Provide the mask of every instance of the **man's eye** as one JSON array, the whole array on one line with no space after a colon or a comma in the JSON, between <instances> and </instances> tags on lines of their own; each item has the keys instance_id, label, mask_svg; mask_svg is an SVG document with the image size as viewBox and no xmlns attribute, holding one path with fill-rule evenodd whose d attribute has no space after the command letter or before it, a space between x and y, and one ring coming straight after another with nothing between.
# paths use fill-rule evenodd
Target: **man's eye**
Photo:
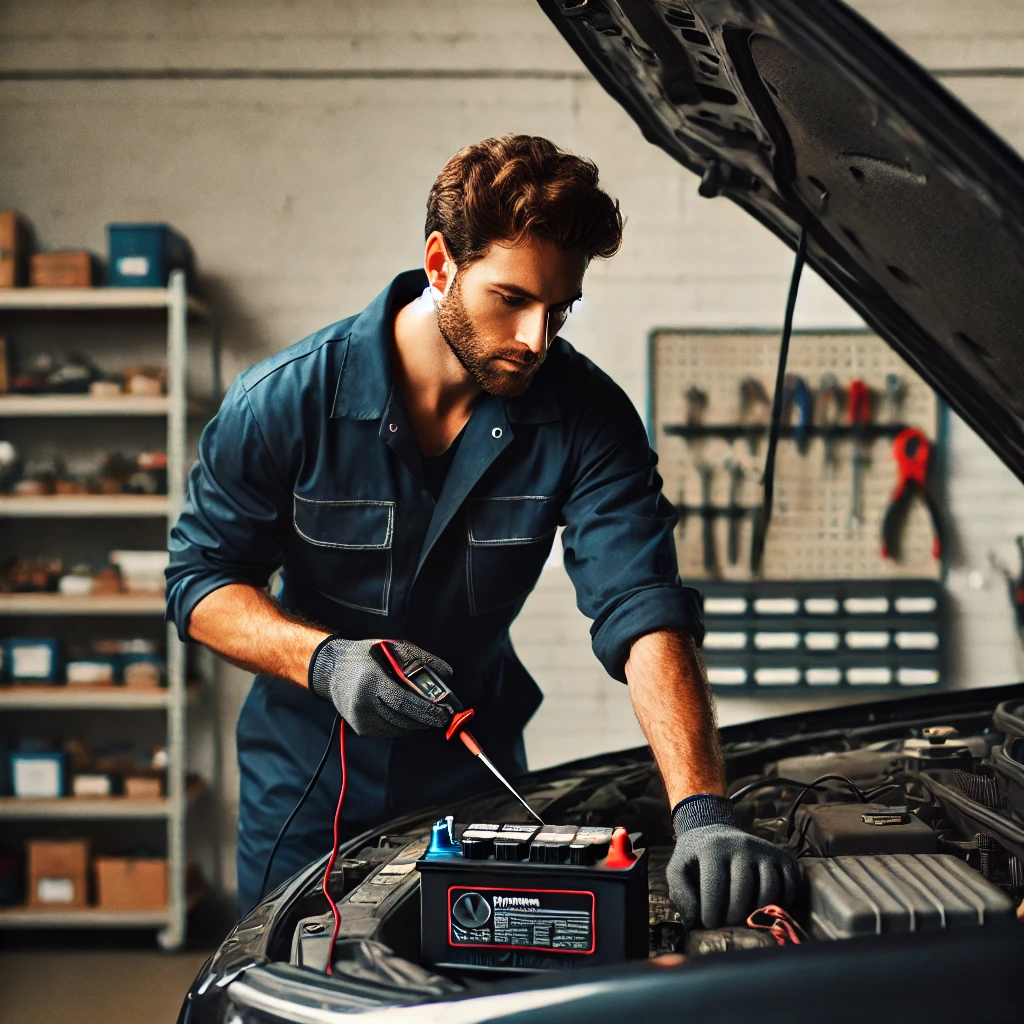
<instances>
[{"instance_id":1,"label":"man's eye","mask_svg":"<svg viewBox=\"0 0 1024 1024\"><path fill-rule=\"evenodd\" d=\"M522 306L525 300L520 296L510 296L502 294L500 296L506 306L514 307L518 307Z\"/></svg>"}]
</instances>

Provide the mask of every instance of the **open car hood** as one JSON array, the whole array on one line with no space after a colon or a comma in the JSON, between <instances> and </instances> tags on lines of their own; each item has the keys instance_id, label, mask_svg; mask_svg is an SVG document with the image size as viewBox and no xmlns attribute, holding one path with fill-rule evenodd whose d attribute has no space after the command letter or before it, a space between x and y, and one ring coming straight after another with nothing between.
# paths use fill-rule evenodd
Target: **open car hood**
<instances>
[{"instance_id":1,"label":"open car hood","mask_svg":"<svg viewBox=\"0 0 1024 1024\"><path fill-rule=\"evenodd\" d=\"M726 195L795 249L802 225L808 232L808 263L982 436L1016 475L1024 480L1024 350L1018 338L1024 318L1024 162L929 75L849 8L834 0L541 0L540 5L601 85L630 113L647 138L700 177L703 196Z\"/></svg>"}]
</instances>

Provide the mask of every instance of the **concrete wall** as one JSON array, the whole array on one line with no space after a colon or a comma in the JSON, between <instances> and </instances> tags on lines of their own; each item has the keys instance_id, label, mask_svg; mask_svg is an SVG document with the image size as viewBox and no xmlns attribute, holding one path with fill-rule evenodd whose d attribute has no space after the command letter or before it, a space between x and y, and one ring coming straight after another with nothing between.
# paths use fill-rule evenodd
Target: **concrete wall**
<instances>
[{"instance_id":1,"label":"concrete wall","mask_svg":"<svg viewBox=\"0 0 1024 1024\"><path fill-rule=\"evenodd\" d=\"M359 310L397 271L419 262L425 193L445 158L469 140L509 131L539 133L594 159L628 217L625 245L617 259L590 269L584 305L564 333L621 382L641 410L646 406L646 335L655 325L772 327L780 322L791 259L790 252L730 204L699 199L694 178L645 142L627 116L593 83L540 11L528 0L354 0L331 3L279 0L198 5L182 0L9 1L0 5L0 204L27 212L44 247L103 247L107 220L166 219L188 234L199 255L204 280L224 319L225 377L330 321ZM989 551L1007 559L1024 520L1024 491L960 423L951 428L952 503L959 535L957 565L949 580L958 602L958 682L967 686L1019 678L1019 650L999 576L989 566ZM607 680L590 651L588 632L563 571L552 565L513 630L518 649L546 692L547 701L527 732L533 765L642 742L624 687ZM943 71L946 84L1017 147L1024 144L1024 80L997 69L1024 69L1024 8L1010 0L974 0L968 23L957 0L860 0L854 5L929 67ZM230 668L221 674L218 715L223 742L221 814L228 835L234 810L233 723L249 679ZM815 278L805 279L797 316L800 327L835 327L857 323L851 312ZM723 723L771 713L779 702L721 701ZM225 882L232 885L232 850L224 849Z\"/></svg>"}]
</instances>

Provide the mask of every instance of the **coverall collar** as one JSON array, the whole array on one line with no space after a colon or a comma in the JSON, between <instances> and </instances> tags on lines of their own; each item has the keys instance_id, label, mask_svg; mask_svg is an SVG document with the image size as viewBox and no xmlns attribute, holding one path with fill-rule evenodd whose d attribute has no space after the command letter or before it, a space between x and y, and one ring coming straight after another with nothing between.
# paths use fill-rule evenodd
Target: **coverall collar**
<instances>
[{"instance_id":1,"label":"coverall collar","mask_svg":"<svg viewBox=\"0 0 1024 1024\"><path fill-rule=\"evenodd\" d=\"M381 420L390 405L393 380L390 356L394 317L399 309L420 294L427 285L426 273L418 269L399 274L358 316L349 331L337 385L332 417L359 420ZM550 373L543 366L523 396L502 400L507 422L544 423L561 420L561 414Z\"/></svg>"}]
</instances>

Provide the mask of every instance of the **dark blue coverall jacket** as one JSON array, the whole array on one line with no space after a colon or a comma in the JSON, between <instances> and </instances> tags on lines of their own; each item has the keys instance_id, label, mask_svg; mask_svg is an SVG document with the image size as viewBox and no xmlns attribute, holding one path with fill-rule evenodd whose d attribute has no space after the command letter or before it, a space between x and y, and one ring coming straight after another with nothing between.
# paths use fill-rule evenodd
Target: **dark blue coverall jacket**
<instances>
[{"instance_id":1,"label":"dark blue coverall jacket","mask_svg":"<svg viewBox=\"0 0 1024 1024\"><path fill-rule=\"evenodd\" d=\"M423 272L403 273L359 315L331 325L244 372L232 383L215 418L205 427L182 513L171 534L166 613L186 639L191 611L208 593L233 582L264 588L275 569L281 568L281 606L348 638L404 638L445 659L454 668L454 688L465 706L476 708L473 732L500 769L512 777L526 770L521 731L543 698L514 653L508 629L537 580L561 524L565 563L581 610L592 620L593 650L610 675L621 681L631 642L652 630L675 628L703 636L699 596L679 581L673 537L675 512L664 497L643 424L621 388L565 341L557 338L525 395L511 400L484 395L473 411L436 503L422 483L418 445L390 366L394 315L427 286ZM240 910L253 906L269 849L320 760L332 726L334 707L296 685L258 674L237 726L240 785L238 868ZM397 739L358 737L348 729L344 835L491 784L491 777L461 745L430 729ZM341 769L334 757L275 858L270 888L328 850Z\"/></svg>"}]
</instances>

